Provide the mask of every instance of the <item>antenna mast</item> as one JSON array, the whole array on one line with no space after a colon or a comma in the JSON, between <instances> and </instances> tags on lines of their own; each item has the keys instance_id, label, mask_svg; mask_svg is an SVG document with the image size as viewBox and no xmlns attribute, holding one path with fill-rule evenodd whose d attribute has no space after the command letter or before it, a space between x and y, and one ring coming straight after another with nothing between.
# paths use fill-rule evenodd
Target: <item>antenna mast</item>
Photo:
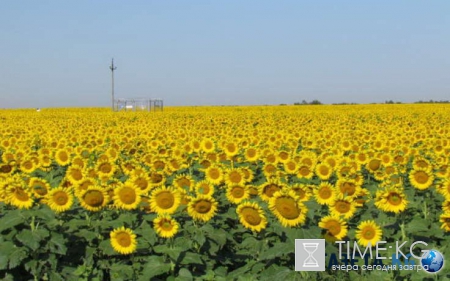
<instances>
[{"instance_id":1,"label":"antenna mast","mask_svg":"<svg viewBox=\"0 0 450 281\"><path fill-rule=\"evenodd\" d=\"M112 109L114 112L114 70L115 70L118 68L114 66L114 62L112 57L112 62L110 68L110 69L112 72Z\"/></svg>"}]
</instances>

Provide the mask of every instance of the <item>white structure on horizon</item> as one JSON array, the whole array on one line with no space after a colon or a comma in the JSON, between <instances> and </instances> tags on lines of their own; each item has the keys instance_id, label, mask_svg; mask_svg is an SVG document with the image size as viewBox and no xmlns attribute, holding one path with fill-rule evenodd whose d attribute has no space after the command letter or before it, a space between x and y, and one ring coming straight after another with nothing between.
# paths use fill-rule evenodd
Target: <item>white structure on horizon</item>
<instances>
[{"instance_id":1,"label":"white structure on horizon","mask_svg":"<svg viewBox=\"0 0 450 281\"><path fill-rule=\"evenodd\" d=\"M163 100L159 98L144 98L119 98L114 100L114 108L113 106L114 111L163 111Z\"/></svg>"}]
</instances>

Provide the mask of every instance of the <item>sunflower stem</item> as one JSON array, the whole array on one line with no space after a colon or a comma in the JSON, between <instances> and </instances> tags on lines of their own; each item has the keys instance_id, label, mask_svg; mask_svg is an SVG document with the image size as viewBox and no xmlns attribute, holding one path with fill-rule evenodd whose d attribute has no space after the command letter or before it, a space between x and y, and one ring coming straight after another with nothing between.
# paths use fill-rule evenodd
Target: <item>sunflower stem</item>
<instances>
[{"instance_id":1,"label":"sunflower stem","mask_svg":"<svg viewBox=\"0 0 450 281\"><path fill-rule=\"evenodd\" d=\"M35 216L32 216L32 219L30 225L31 231L34 232L35 230Z\"/></svg>"},{"instance_id":2,"label":"sunflower stem","mask_svg":"<svg viewBox=\"0 0 450 281\"><path fill-rule=\"evenodd\" d=\"M406 239L405 225L404 221L404 217L403 212L400 216L401 223L400 226L402 238L402 241L405 241Z\"/></svg>"},{"instance_id":3,"label":"sunflower stem","mask_svg":"<svg viewBox=\"0 0 450 281\"><path fill-rule=\"evenodd\" d=\"M427 191L425 194L425 198L423 206L423 210L424 218L426 221L428 213L427 207L428 193Z\"/></svg>"}]
</instances>

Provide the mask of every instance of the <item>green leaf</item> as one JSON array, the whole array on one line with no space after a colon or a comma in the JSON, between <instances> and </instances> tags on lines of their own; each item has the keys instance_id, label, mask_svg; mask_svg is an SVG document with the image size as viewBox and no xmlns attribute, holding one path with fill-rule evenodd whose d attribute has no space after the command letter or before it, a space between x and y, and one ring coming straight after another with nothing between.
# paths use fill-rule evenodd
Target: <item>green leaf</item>
<instances>
[{"instance_id":1,"label":"green leaf","mask_svg":"<svg viewBox=\"0 0 450 281\"><path fill-rule=\"evenodd\" d=\"M248 262L248 263L241 267L237 269L230 272L227 277L231 279L233 279L237 278L241 275L246 273L250 271L253 266L254 266L256 262L253 260L252 260Z\"/></svg>"},{"instance_id":2,"label":"green leaf","mask_svg":"<svg viewBox=\"0 0 450 281\"><path fill-rule=\"evenodd\" d=\"M277 243L272 247L264 250L259 257L260 260L270 260L276 257L284 256L285 255L289 253L293 253L295 249L293 244L289 243Z\"/></svg>"},{"instance_id":3,"label":"green leaf","mask_svg":"<svg viewBox=\"0 0 450 281\"><path fill-rule=\"evenodd\" d=\"M114 280L131 280L133 276L133 270L131 266L123 264L115 263L114 262L110 269L111 279Z\"/></svg>"},{"instance_id":4,"label":"green leaf","mask_svg":"<svg viewBox=\"0 0 450 281\"><path fill-rule=\"evenodd\" d=\"M156 233L153 228L151 228L149 224L144 222L143 222L140 227L136 230L136 234L140 234L144 240L146 240L149 244L153 246L157 241L157 237Z\"/></svg>"},{"instance_id":5,"label":"green leaf","mask_svg":"<svg viewBox=\"0 0 450 281\"><path fill-rule=\"evenodd\" d=\"M53 271L49 273L49 280L61 281L65 281L66 279L64 278L58 273L54 271Z\"/></svg>"},{"instance_id":6,"label":"green leaf","mask_svg":"<svg viewBox=\"0 0 450 281\"><path fill-rule=\"evenodd\" d=\"M203 262L201 258L201 255L194 253L190 252L186 252L185 256L182 259L181 264L187 265L196 264L203 264Z\"/></svg>"},{"instance_id":7,"label":"green leaf","mask_svg":"<svg viewBox=\"0 0 450 281\"><path fill-rule=\"evenodd\" d=\"M118 254L112 247L111 243L109 239L101 241L99 245L99 249L106 255L110 256Z\"/></svg>"},{"instance_id":8,"label":"green leaf","mask_svg":"<svg viewBox=\"0 0 450 281\"><path fill-rule=\"evenodd\" d=\"M245 238L240 245L241 248L244 249L259 249L262 242L263 241L258 240L254 237L252 236L248 236L250 237Z\"/></svg>"},{"instance_id":9,"label":"green leaf","mask_svg":"<svg viewBox=\"0 0 450 281\"><path fill-rule=\"evenodd\" d=\"M15 251L16 247L12 242L8 241L0 243L0 270L4 270L8 268L9 258L10 255Z\"/></svg>"},{"instance_id":10,"label":"green leaf","mask_svg":"<svg viewBox=\"0 0 450 281\"><path fill-rule=\"evenodd\" d=\"M171 270L171 266L169 263L165 263L162 258L163 257L155 256L151 256L147 259L147 262L144 266L144 268L140 277L139 280L146 281L150 280L154 277L167 273Z\"/></svg>"},{"instance_id":11,"label":"green leaf","mask_svg":"<svg viewBox=\"0 0 450 281\"><path fill-rule=\"evenodd\" d=\"M198 231L195 231L192 237L192 239L196 242L201 246L205 243L206 239L205 235L204 234L201 230L196 230Z\"/></svg>"},{"instance_id":12,"label":"green leaf","mask_svg":"<svg viewBox=\"0 0 450 281\"><path fill-rule=\"evenodd\" d=\"M40 245L40 242L49 235L48 231L44 229L40 229L33 231L32 231L28 229L23 229L20 233L16 235L16 239L26 246L33 250L33 251L38 249Z\"/></svg>"},{"instance_id":13,"label":"green leaf","mask_svg":"<svg viewBox=\"0 0 450 281\"><path fill-rule=\"evenodd\" d=\"M24 223L24 220L19 211L20 210L14 210L10 211L7 211L5 215L4 216L0 218L0 232L4 232L3 231L14 227L22 223Z\"/></svg>"},{"instance_id":14,"label":"green leaf","mask_svg":"<svg viewBox=\"0 0 450 281\"><path fill-rule=\"evenodd\" d=\"M28 256L28 251L23 247L18 247L14 249L14 250L9 256L9 269L12 269L20 265L24 259Z\"/></svg>"},{"instance_id":15,"label":"green leaf","mask_svg":"<svg viewBox=\"0 0 450 281\"><path fill-rule=\"evenodd\" d=\"M174 280L181 281L192 281L193 279L193 277L191 273L188 269L182 268L181 268L178 273L178 277Z\"/></svg>"},{"instance_id":16,"label":"green leaf","mask_svg":"<svg viewBox=\"0 0 450 281\"><path fill-rule=\"evenodd\" d=\"M93 241L96 237L97 239L97 233L93 231L85 229L81 229L80 231L76 232L76 234L77 236L82 238L89 242Z\"/></svg>"},{"instance_id":17,"label":"green leaf","mask_svg":"<svg viewBox=\"0 0 450 281\"><path fill-rule=\"evenodd\" d=\"M66 231L71 232L76 231L83 228L84 227L86 227L88 223L87 220L83 219L70 219L66 224L68 228L68 230Z\"/></svg>"},{"instance_id":18,"label":"green leaf","mask_svg":"<svg viewBox=\"0 0 450 281\"><path fill-rule=\"evenodd\" d=\"M169 248L168 246L164 245L158 245L153 248L153 249L156 253L163 254L167 254L174 262L177 261L178 258L183 250L181 247L177 247Z\"/></svg>"},{"instance_id":19,"label":"green leaf","mask_svg":"<svg viewBox=\"0 0 450 281\"><path fill-rule=\"evenodd\" d=\"M49 246L50 252L58 254L65 255L67 251L67 249L66 244L65 246L66 241L63 235L59 233L53 232L52 232L50 241L49 242Z\"/></svg>"},{"instance_id":20,"label":"green leaf","mask_svg":"<svg viewBox=\"0 0 450 281\"><path fill-rule=\"evenodd\" d=\"M421 232L428 232L429 230L429 221L422 218L414 218L413 221L412 221L406 225L405 229L407 233L412 234L418 234Z\"/></svg>"}]
</instances>

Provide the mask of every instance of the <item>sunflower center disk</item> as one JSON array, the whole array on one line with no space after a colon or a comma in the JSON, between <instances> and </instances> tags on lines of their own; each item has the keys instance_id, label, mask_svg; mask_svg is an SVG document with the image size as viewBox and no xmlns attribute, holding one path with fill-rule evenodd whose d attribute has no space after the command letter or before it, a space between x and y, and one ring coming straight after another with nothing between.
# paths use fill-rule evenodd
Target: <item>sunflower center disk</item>
<instances>
[{"instance_id":1,"label":"sunflower center disk","mask_svg":"<svg viewBox=\"0 0 450 281\"><path fill-rule=\"evenodd\" d=\"M210 202L203 200L201 200L195 204L195 208L196 212L203 214L209 212L211 210L212 204Z\"/></svg>"},{"instance_id":2,"label":"sunflower center disk","mask_svg":"<svg viewBox=\"0 0 450 281\"><path fill-rule=\"evenodd\" d=\"M401 197L397 194L392 194L388 196L388 200L391 205L396 205L394 206L400 205L402 201Z\"/></svg>"},{"instance_id":3,"label":"sunflower center disk","mask_svg":"<svg viewBox=\"0 0 450 281\"><path fill-rule=\"evenodd\" d=\"M231 192L234 198L241 198L243 197L245 193L243 188L239 187L234 187Z\"/></svg>"},{"instance_id":4,"label":"sunflower center disk","mask_svg":"<svg viewBox=\"0 0 450 281\"><path fill-rule=\"evenodd\" d=\"M119 194L119 197L122 202L126 204L133 204L136 200L136 195L135 190L129 187L126 187L122 189Z\"/></svg>"},{"instance_id":5,"label":"sunflower center disk","mask_svg":"<svg viewBox=\"0 0 450 281\"><path fill-rule=\"evenodd\" d=\"M86 204L93 207L97 207L101 206L104 200L103 195L101 192L95 190L93 191L88 191L83 198Z\"/></svg>"},{"instance_id":6,"label":"sunflower center disk","mask_svg":"<svg viewBox=\"0 0 450 281\"><path fill-rule=\"evenodd\" d=\"M428 180L429 177L428 177L427 173L423 172L424 171L420 171L416 173L415 176L416 181L421 184L425 184Z\"/></svg>"},{"instance_id":7,"label":"sunflower center disk","mask_svg":"<svg viewBox=\"0 0 450 281\"><path fill-rule=\"evenodd\" d=\"M66 204L69 200L69 199L66 193L64 192L58 191L60 192L56 192L53 197L54 198L54 202L58 205L62 206Z\"/></svg>"},{"instance_id":8,"label":"sunflower center disk","mask_svg":"<svg viewBox=\"0 0 450 281\"><path fill-rule=\"evenodd\" d=\"M127 247L131 245L131 241L130 236L128 233L121 232L123 233L118 233L116 237L118 244L119 244L123 247Z\"/></svg>"},{"instance_id":9,"label":"sunflower center disk","mask_svg":"<svg viewBox=\"0 0 450 281\"><path fill-rule=\"evenodd\" d=\"M375 236L375 231L371 228L367 228L363 230L363 235L364 239L369 240L373 239Z\"/></svg>"},{"instance_id":10,"label":"sunflower center disk","mask_svg":"<svg viewBox=\"0 0 450 281\"><path fill-rule=\"evenodd\" d=\"M156 198L156 202L159 207L163 209L169 209L174 205L175 199L173 195L169 192L163 192L159 194L158 194Z\"/></svg>"},{"instance_id":11,"label":"sunflower center disk","mask_svg":"<svg viewBox=\"0 0 450 281\"><path fill-rule=\"evenodd\" d=\"M300 213L300 211L294 199L290 198L286 198L280 197L282 198L278 198L275 204L275 207L281 215L282 216L287 219L295 219L299 217Z\"/></svg>"},{"instance_id":12,"label":"sunflower center disk","mask_svg":"<svg viewBox=\"0 0 450 281\"><path fill-rule=\"evenodd\" d=\"M160 227L164 230L167 231L171 231L173 228L173 226L170 221L166 220L164 220L160 223Z\"/></svg>"},{"instance_id":13,"label":"sunflower center disk","mask_svg":"<svg viewBox=\"0 0 450 281\"><path fill-rule=\"evenodd\" d=\"M280 189L277 185L271 184L270 184L264 188L264 194L268 196L268 197L272 197L274 193L280 190Z\"/></svg>"},{"instance_id":14,"label":"sunflower center disk","mask_svg":"<svg viewBox=\"0 0 450 281\"><path fill-rule=\"evenodd\" d=\"M23 189L18 188L15 192L15 196L17 200L23 201L25 202L29 200L29 197L27 193L22 190Z\"/></svg>"},{"instance_id":15,"label":"sunflower center disk","mask_svg":"<svg viewBox=\"0 0 450 281\"><path fill-rule=\"evenodd\" d=\"M319 197L323 199L327 199L331 197L332 193L328 188L322 188L319 192Z\"/></svg>"},{"instance_id":16,"label":"sunflower center disk","mask_svg":"<svg viewBox=\"0 0 450 281\"><path fill-rule=\"evenodd\" d=\"M329 233L334 236L340 233L341 229L341 227L339 223L335 221L329 221L326 226L326 229L328 229Z\"/></svg>"},{"instance_id":17,"label":"sunflower center disk","mask_svg":"<svg viewBox=\"0 0 450 281\"><path fill-rule=\"evenodd\" d=\"M258 211L252 208L243 208L241 212L243 217L248 224L255 226L260 224L262 220L262 219Z\"/></svg>"},{"instance_id":18,"label":"sunflower center disk","mask_svg":"<svg viewBox=\"0 0 450 281\"><path fill-rule=\"evenodd\" d=\"M336 203L336 210L341 213L345 213L349 212L350 208L350 204L346 202L345 202L340 201Z\"/></svg>"}]
</instances>

